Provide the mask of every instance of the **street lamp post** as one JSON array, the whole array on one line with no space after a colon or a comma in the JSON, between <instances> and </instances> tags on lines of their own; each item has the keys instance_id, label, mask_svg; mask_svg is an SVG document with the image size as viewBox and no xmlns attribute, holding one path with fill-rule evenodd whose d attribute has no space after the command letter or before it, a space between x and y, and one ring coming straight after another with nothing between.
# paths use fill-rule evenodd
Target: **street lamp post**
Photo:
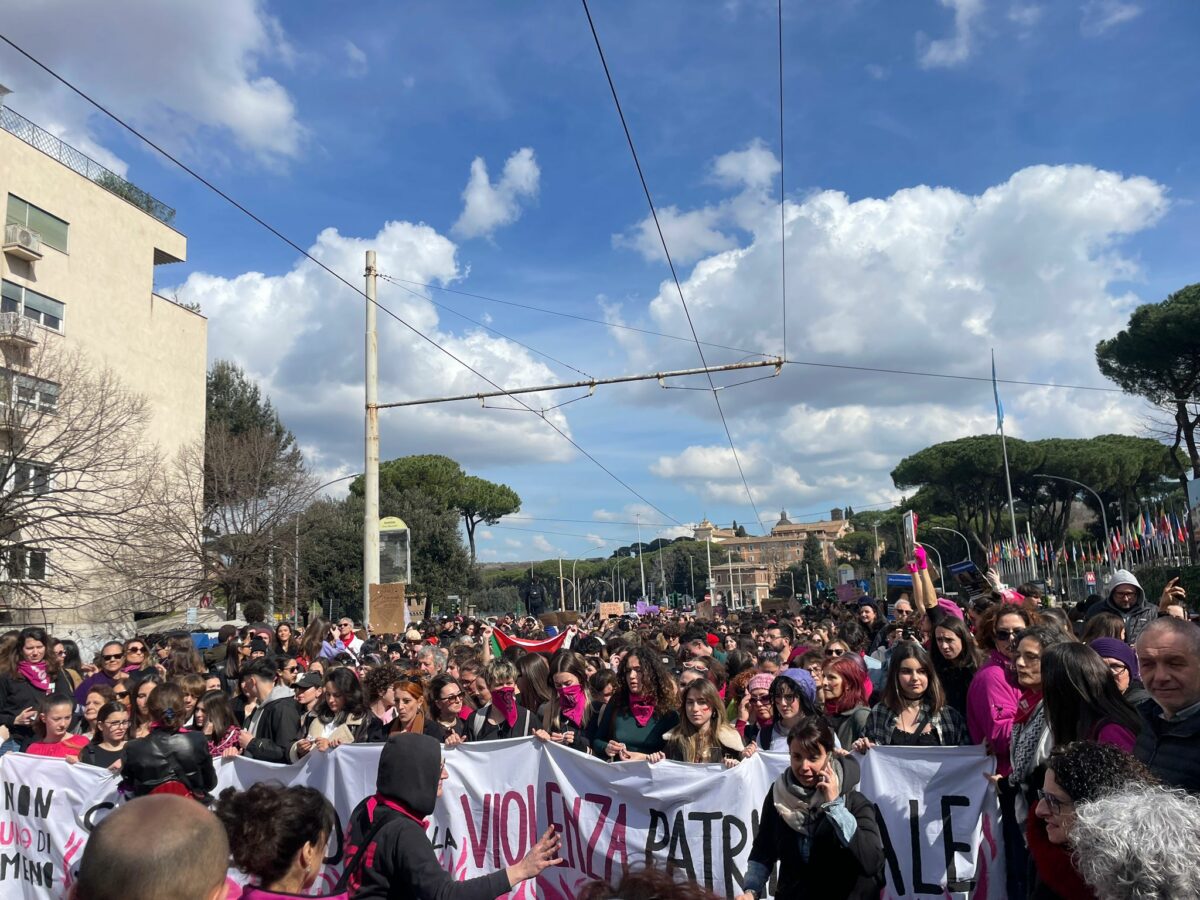
<instances>
[{"instance_id":1,"label":"street lamp post","mask_svg":"<svg viewBox=\"0 0 1200 900\"><path fill-rule=\"evenodd\" d=\"M689 569L690 589L693 605L695 602L694 572L693 569L693 557L688 553L689 565Z\"/></svg>"},{"instance_id":2,"label":"street lamp post","mask_svg":"<svg viewBox=\"0 0 1200 900\"><path fill-rule=\"evenodd\" d=\"M945 531L955 534L963 540L967 549L967 553L965 559L969 561L971 558L971 548L970 543L964 534L952 528L937 526L931 526L931 530Z\"/></svg>"},{"instance_id":3,"label":"street lamp post","mask_svg":"<svg viewBox=\"0 0 1200 900\"><path fill-rule=\"evenodd\" d=\"M931 551L936 554L941 578L941 587L944 592L946 589L945 571L942 563L942 559L938 550L929 545L919 542L915 542L917 543L928 551Z\"/></svg>"},{"instance_id":4,"label":"street lamp post","mask_svg":"<svg viewBox=\"0 0 1200 900\"><path fill-rule=\"evenodd\" d=\"M1105 507L1103 501L1097 492L1086 484L1069 478L1038 473L1032 476L1038 478L1068 482L1086 490L1096 498L1102 518L1102 525L1104 532L1104 538L1110 571L1113 569L1110 538L1107 522Z\"/></svg>"},{"instance_id":5,"label":"street lamp post","mask_svg":"<svg viewBox=\"0 0 1200 900\"><path fill-rule=\"evenodd\" d=\"M793 572L789 569L785 571L787 571L791 585L791 590L792 596L794 599L796 593L795 589L794 578Z\"/></svg>"}]
</instances>

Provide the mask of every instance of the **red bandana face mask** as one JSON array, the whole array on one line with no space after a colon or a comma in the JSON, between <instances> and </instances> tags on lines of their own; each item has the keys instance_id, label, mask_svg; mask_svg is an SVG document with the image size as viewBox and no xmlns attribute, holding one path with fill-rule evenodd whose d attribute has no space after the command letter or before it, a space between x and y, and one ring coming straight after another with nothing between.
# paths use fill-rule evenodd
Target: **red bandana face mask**
<instances>
[{"instance_id":1,"label":"red bandana face mask","mask_svg":"<svg viewBox=\"0 0 1200 900\"><path fill-rule=\"evenodd\" d=\"M586 697L582 686L577 684L564 686L557 689L560 706L563 716L577 726L581 726L583 714L586 704Z\"/></svg>"},{"instance_id":2,"label":"red bandana face mask","mask_svg":"<svg viewBox=\"0 0 1200 900\"><path fill-rule=\"evenodd\" d=\"M644 695L630 694L629 699L630 711L639 727L643 727L650 721L655 709L655 698L650 695Z\"/></svg>"}]
</instances>

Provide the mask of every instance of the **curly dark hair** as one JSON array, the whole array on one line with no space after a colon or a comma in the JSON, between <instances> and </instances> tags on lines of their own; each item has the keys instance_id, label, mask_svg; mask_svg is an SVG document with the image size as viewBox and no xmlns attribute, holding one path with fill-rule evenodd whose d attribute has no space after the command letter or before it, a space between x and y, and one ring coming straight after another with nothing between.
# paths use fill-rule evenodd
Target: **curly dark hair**
<instances>
[{"instance_id":1,"label":"curly dark hair","mask_svg":"<svg viewBox=\"0 0 1200 900\"><path fill-rule=\"evenodd\" d=\"M1114 746L1093 741L1076 741L1053 748L1046 764L1048 770L1054 772L1056 781L1075 803L1090 802L1110 792L1141 784L1157 784L1158 780L1140 760Z\"/></svg>"},{"instance_id":2,"label":"curly dark hair","mask_svg":"<svg viewBox=\"0 0 1200 900\"><path fill-rule=\"evenodd\" d=\"M1006 615L1015 615L1021 618L1027 628L1038 623L1039 617L1024 606L1010 603L1001 603L989 608L982 616L977 625L975 637L979 646L988 652L997 649L995 642L995 630L998 619Z\"/></svg>"},{"instance_id":3,"label":"curly dark hair","mask_svg":"<svg viewBox=\"0 0 1200 900\"><path fill-rule=\"evenodd\" d=\"M362 682L365 704L369 705L380 699L384 694L401 676L401 670L396 666L390 663L371 668L363 677Z\"/></svg>"},{"instance_id":4,"label":"curly dark hair","mask_svg":"<svg viewBox=\"0 0 1200 900\"><path fill-rule=\"evenodd\" d=\"M628 711L630 707L627 675L631 658L638 660L643 695L654 696L656 715L664 715L676 709L676 694L675 683L659 659L659 655L649 648L635 645L622 659L618 671L618 683L612 698L613 710Z\"/></svg>"},{"instance_id":5,"label":"curly dark hair","mask_svg":"<svg viewBox=\"0 0 1200 900\"><path fill-rule=\"evenodd\" d=\"M228 788L222 792L214 810L227 831L232 860L238 868L267 885L277 881L287 874L296 855L304 845L311 842L322 849L336 825L333 808L323 794L313 788L296 786L286 787L274 782L257 782L244 791Z\"/></svg>"}]
</instances>

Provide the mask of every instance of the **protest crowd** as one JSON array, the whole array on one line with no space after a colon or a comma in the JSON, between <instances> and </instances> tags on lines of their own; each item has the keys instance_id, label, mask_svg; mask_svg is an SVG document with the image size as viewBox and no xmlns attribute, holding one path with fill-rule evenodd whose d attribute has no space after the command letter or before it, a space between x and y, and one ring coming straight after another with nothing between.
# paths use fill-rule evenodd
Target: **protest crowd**
<instances>
[{"instance_id":1,"label":"protest crowd","mask_svg":"<svg viewBox=\"0 0 1200 900\"><path fill-rule=\"evenodd\" d=\"M549 828L519 863L461 882L439 864L423 826L442 793L448 747L524 736L614 763L634 760L736 766L760 751L787 752L789 763L764 798L738 900L764 896L771 884L776 898L875 898L884 886L885 855L874 807L858 789L861 761L879 746L985 746L993 758L1004 835L1006 895L1015 898L1200 898L1200 627L1166 611L1187 601L1173 581L1159 598L1147 597L1133 574L1119 569L1100 595L1070 608L1044 606L1035 586L995 587L966 607L937 593L919 549L910 593L887 608L868 596L849 604L826 600L777 619L752 611L722 622L669 613L576 623L561 632L530 616L486 622L459 616L413 624L403 634L369 635L348 618L267 625L261 605L248 604L246 627L223 626L215 646L200 652L189 634L114 636L86 663L75 645L33 627L0 635L0 753L19 752L117 771L128 799L93 830L71 891L76 900L244 897L253 900L307 895L337 824L328 798L311 788L265 782L215 795L215 760L240 756L285 765L353 743L381 744L375 794L361 801L345 828L345 873L331 896L359 898L495 898L559 862L561 835ZM715 897L671 872L635 867L586 887L584 898Z\"/></svg>"}]
</instances>

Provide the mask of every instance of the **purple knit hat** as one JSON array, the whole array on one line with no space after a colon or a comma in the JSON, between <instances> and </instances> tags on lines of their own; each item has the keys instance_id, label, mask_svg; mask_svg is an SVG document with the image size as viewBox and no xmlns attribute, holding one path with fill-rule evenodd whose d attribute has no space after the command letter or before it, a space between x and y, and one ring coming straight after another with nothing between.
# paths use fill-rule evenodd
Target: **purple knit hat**
<instances>
[{"instance_id":1,"label":"purple knit hat","mask_svg":"<svg viewBox=\"0 0 1200 900\"><path fill-rule=\"evenodd\" d=\"M1115 638L1103 637L1092 640L1089 645L1093 649L1103 658L1116 659L1125 664L1129 670L1131 677L1136 679L1140 677L1139 667L1136 655L1131 647L1123 641Z\"/></svg>"},{"instance_id":2,"label":"purple knit hat","mask_svg":"<svg viewBox=\"0 0 1200 900\"><path fill-rule=\"evenodd\" d=\"M815 702L817 690L816 683L810 672L805 669L799 668L790 668L778 673L782 677L787 677L795 681L803 693L807 696L809 700Z\"/></svg>"}]
</instances>

